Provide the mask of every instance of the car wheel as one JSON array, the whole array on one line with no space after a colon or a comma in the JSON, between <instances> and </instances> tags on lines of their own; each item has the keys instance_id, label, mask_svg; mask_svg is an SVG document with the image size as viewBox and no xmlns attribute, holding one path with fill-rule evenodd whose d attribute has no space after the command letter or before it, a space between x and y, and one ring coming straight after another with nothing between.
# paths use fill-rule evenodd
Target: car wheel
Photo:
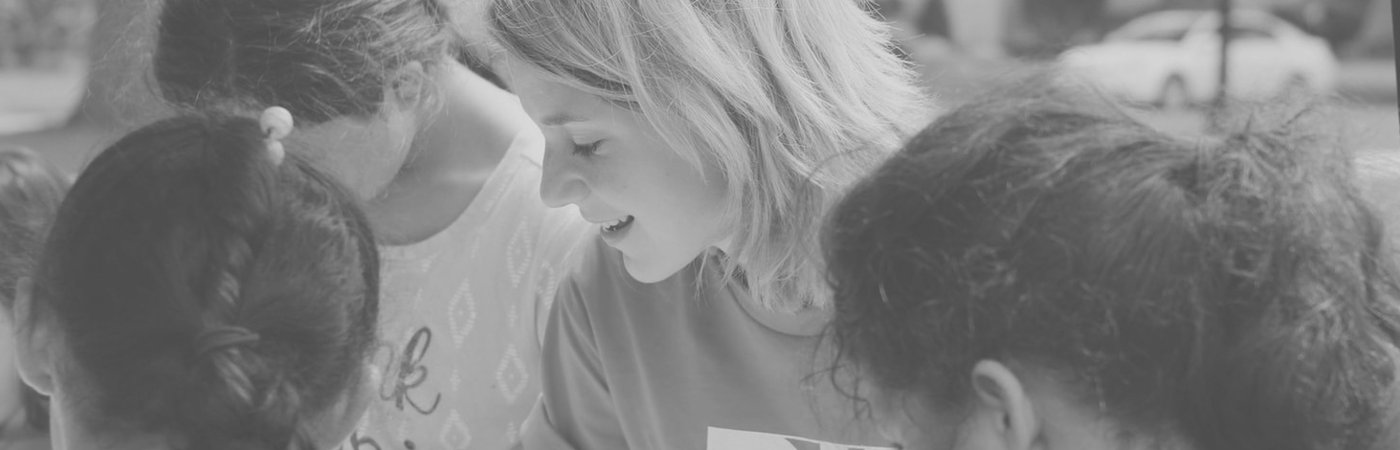
<instances>
[{"instance_id":1,"label":"car wheel","mask_svg":"<svg viewBox=\"0 0 1400 450\"><path fill-rule=\"evenodd\" d=\"M1188 108L1192 103L1191 97L1184 80L1178 75L1171 75L1165 82L1159 94L1157 105L1165 109L1176 110Z\"/></svg>"}]
</instances>

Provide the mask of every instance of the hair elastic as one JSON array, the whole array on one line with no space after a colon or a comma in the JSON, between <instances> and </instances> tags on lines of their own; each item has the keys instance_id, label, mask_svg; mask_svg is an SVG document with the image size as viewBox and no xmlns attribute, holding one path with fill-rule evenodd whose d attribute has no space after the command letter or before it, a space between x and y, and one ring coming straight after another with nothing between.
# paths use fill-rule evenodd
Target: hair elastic
<instances>
[{"instance_id":1,"label":"hair elastic","mask_svg":"<svg viewBox=\"0 0 1400 450\"><path fill-rule=\"evenodd\" d=\"M234 326L222 326L208 329L200 333L195 339L195 351L197 356L201 357L213 352L232 347L257 343L260 339L260 335L245 328Z\"/></svg>"},{"instance_id":2,"label":"hair elastic","mask_svg":"<svg viewBox=\"0 0 1400 450\"><path fill-rule=\"evenodd\" d=\"M260 127L264 134L269 157L274 165L280 165L285 156L285 151L281 140L290 134L294 125L293 117L287 109L279 106L266 108L262 113L259 120Z\"/></svg>"}]
</instances>

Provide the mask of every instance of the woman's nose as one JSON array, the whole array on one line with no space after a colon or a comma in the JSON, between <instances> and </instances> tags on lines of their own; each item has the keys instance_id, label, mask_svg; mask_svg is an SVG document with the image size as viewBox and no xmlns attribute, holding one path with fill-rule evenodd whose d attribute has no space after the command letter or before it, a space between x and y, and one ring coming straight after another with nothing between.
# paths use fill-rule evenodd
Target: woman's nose
<instances>
[{"instance_id":1,"label":"woman's nose","mask_svg":"<svg viewBox=\"0 0 1400 450\"><path fill-rule=\"evenodd\" d=\"M587 197L589 190L586 180L577 166L577 162L568 149L547 148L544 154L542 176L540 188L541 199L547 206L556 208L578 203Z\"/></svg>"}]
</instances>

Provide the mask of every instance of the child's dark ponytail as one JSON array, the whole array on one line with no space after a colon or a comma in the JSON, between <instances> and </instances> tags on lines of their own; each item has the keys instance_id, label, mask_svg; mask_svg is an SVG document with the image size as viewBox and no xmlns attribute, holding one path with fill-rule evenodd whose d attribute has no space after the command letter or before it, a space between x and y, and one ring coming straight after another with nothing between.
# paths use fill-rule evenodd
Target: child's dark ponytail
<instances>
[{"instance_id":1,"label":"child's dark ponytail","mask_svg":"<svg viewBox=\"0 0 1400 450\"><path fill-rule=\"evenodd\" d=\"M220 448L250 437L264 441L266 446L239 443L231 448L275 448L280 443L304 440L296 428L302 421L300 395L285 374L280 374L253 348L262 337L238 324L237 315L242 299L242 286L255 259L253 246L248 240L259 232L252 218L269 212L254 199L238 198L242 192L229 190L230 197L220 202L225 208L211 211L224 234L213 247L222 257L222 266L215 263L212 289L208 292L203 328L193 340L194 364L207 366L196 370L207 371L214 379L209 399L235 415L242 413L251 417L238 433L227 433L229 424L238 420L217 412L198 411L192 418L207 419L207 423L192 424L191 429L208 428L200 433L191 433L191 448Z\"/></svg>"},{"instance_id":2,"label":"child's dark ponytail","mask_svg":"<svg viewBox=\"0 0 1400 450\"><path fill-rule=\"evenodd\" d=\"M1201 326L1197 331L1196 364L1186 378L1188 398L1181 416L1206 450L1249 449L1303 450L1326 449L1367 449L1380 434L1391 405L1385 400L1395 395L1400 341L1400 291L1384 239L1384 227L1350 183L1343 154L1286 126L1267 131L1239 133L1206 148L1185 170L1193 173L1187 191L1199 197L1191 216L1207 252L1204 266L1214 274L1195 300Z\"/></svg>"},{"instance_id":3,"label":"child's dark ponytail","mask_svg":"<svg viewBox=\"0 0 1400 450\"><path fill-rule=\"evenodd\" d=\"M839 203L827 227L826 253L836 305L831 334L839 350L885 391L919 396L937 407L955 408L974 396L968 375L981 360L1014 361L1059 372L1082 407L1113 423L1129 440L1185 444L1200 450L1362 450L1399 448L1400 423L1400 290L1393 243L1386 242L1382 223L1353 184L1350 158L1337 143L1310 133L1305 113L1279 125L1204 143L1180 139L1145 126L1091 94L1034 78L943 115Z\"/></svg>"},{"instance_id":4,"label":"child's dark ponytail","mask_svg":"<svg viewBox=\"0 0 1400 450\"><path fill-rule=\"evenodd\" d=\"M376 338L378 277L377 255L367 221L347 191L291 151L271 157L268 140L254 120L214 115L185 117L160 122L133 133L99 155L78 180L62 208L40 268L35 298L37 316L51 315L65 329L65 341L95 395L87 422L97 426L165 433L178 448L259 450L310 449L312 433L305 424L359 387L368 352Z\"/></svg>"}]
</instances>

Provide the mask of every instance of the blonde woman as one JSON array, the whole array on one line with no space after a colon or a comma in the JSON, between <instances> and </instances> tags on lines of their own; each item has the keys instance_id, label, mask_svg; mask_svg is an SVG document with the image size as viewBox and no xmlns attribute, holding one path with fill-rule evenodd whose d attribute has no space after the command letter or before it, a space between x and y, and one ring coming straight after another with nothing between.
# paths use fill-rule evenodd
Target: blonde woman
<instances>
[{"instance_id":1,"label":"blonde woman","mask_svg":"<svg viewBox=\"0 0 1400 450\"><path fill-rule=\"evenodd\" d=\"M541 193L550 206L577 205L585 219L598 225L601 237L560 288L543 351L544 399L527 422L522 439L527 449L792 449L838 444L848 448L882 448L880 439L852 419L850 403L813 372L818 338L830 311L816 240L822 215L844 188L897 146L912 126L927 118L909 70L889 51L886 30L849 0L494 0L486 13L495 39L505 50L504 74L548 139Z\"/></svg>"}]
</instances>

